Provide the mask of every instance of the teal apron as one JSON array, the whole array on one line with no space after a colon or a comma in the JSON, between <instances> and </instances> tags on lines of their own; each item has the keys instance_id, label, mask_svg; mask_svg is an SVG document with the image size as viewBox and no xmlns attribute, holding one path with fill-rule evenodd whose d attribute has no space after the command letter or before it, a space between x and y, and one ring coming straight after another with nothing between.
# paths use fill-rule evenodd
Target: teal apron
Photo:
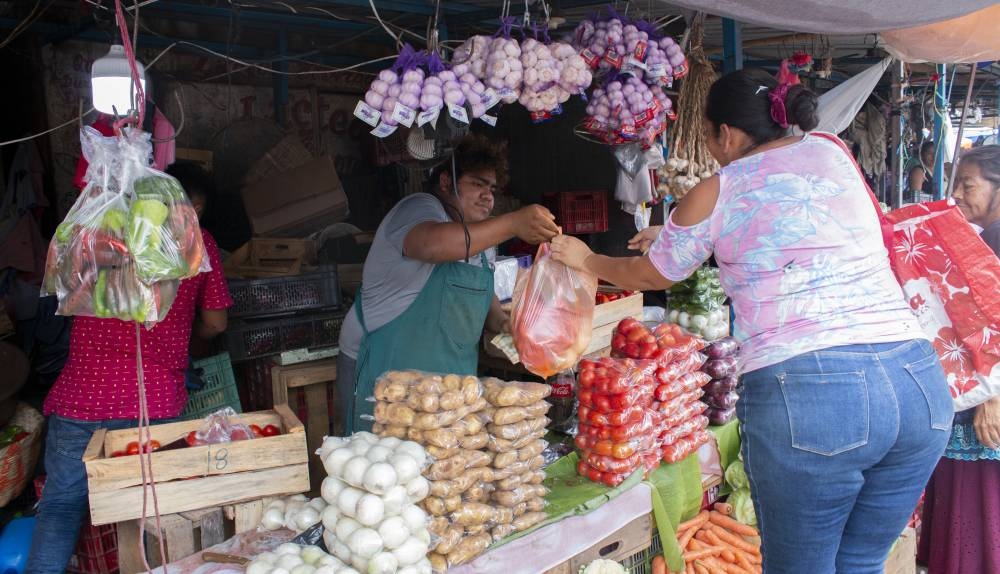
<instances>
[{"instance_id":1,"label":"teal apron","mask_svg":"<svg viewBox=\"0 0 1000 574\"><path fill-rule=\"evenodd\" d=\"M478 360L478 344L494 294L493 275L485 254L481 254L482 268L463 262L437 263L425 285L411 305L398 317L370 333L365 323L360 295L353 306L364 332L358 356L353 405L347 405L346 433L371 429L374 403L370 401L377 378L387 371L413 369L431 372L476 375Z\"/></svg>"}]
</instances>

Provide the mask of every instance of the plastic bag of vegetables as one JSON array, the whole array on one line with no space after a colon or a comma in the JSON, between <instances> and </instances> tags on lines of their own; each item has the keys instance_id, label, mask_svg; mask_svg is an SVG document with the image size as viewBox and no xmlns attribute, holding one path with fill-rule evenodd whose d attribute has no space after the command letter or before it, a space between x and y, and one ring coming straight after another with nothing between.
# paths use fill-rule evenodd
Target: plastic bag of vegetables
<instances>
[{"instance_id":1,"label":"plastic bag of vegetables","mask_svg":"<svg viewBox=\"0 0 1000 574\"><path fill-rule=\"evenodd\" d=\"M687 279L673 285L669 292L668 306L671 310L668 314L668 321L678 324L682 327L711 341L727 336L729 332L728 318L724 306L727 297L722 287L717 268L703 266L698 269Z\"/></svg>"},{"instance_id":2,"label":"plastic bag of vegetables","mask_svg":"<svg viewBox=\"0 0 1000 574\"><path fill-rule=\"evenodd\" d=\"M48 250L43 294L55 294L59 301L58 314L113 318L150 324L162 320L176 296L178 281L209 269L196 213L176 180L147 166L152 149L148 133L127 130L122 137L105 137L88 126L81 131L82 149L89 163L86 179L88 184L56 231Z\"/></svg>"},{"instance_id":3,"label":"plastic bag of vegetables","mask_svg":"<svg viewBox=\"0 0 1000 574\"><path fill-rule=\"evenodd\" d=\"M542 377L549 377L573 366L590 344L598 278L571 269L551 259L548 244L543 244L539 249L535 262L528 272L520 274L515 289L512 312L512 332L517 350L522 362L528 370Z\"/></svg>"}]
</instances>

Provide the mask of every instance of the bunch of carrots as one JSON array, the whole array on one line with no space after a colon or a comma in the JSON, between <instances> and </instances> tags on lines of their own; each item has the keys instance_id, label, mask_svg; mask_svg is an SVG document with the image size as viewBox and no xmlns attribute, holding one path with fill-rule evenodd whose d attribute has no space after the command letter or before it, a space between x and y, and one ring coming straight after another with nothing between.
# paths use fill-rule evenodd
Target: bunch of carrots
<instances>
[{"instance_id":1,"label":"bunch of carrots","mask_svg":"<svg viewBox=\"0 0 1000 574\"><path fill-rule=\"evenodd\" d=\"M728 505L718 504L715 510L705 510L691 520L680 524L677 530L678 544L682 551L686 567L684 574L760 574L762 570L761 554L758 546L746 540L745 537L755 537L759 535L756 529L730 518L727 513ZM660 556L654 562L653 572L667 572Z\"/></svg>"}]
</instances>

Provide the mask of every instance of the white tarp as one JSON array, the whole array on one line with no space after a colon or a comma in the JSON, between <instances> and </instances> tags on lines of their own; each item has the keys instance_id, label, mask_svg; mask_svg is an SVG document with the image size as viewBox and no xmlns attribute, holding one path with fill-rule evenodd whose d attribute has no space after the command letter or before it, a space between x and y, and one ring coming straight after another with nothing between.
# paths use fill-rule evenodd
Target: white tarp
<instances>
[{"instance_id":1,"label":"white tarp","mask_svg":"<svg viewBox=\"0 0 1000 574\"><path fill-rule=\"evenodd\" d=\"M962 63L973 63L1000 60L1000 3L969 15L940 23L904 29L887 31L881 34L881 38L888 52L902 60L911 62Z\"/></svg>"},{"instance_id":2,"label":"white tarp","mask_svg":"<svg viewBox=\"0 0 1000 574\"><path fill-rule=\"evenodd\" d=\"M865 34L925 25L960 17L995 4L997 0L836 0L667 0L668 4L706 13L731 18L738 21L783 30L831 35Z\"/></svg>"},{"instance_id":3,"label":"white tarp","mask_svg":"<svg viewBox=\"0 0 1000 574\"><path fill-rule=\"evenodd\" d=\"M817 130L837 134L847 129L863 106L891 63L892 58L887 58L880 63L851 78L820 96L818 110L820 121Z\"/></svg>"}]
</instances>

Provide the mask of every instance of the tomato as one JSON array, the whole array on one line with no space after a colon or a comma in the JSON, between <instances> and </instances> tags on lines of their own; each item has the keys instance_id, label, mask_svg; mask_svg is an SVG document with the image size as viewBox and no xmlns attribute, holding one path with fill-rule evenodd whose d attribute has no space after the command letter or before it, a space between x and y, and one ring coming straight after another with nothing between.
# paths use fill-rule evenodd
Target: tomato
<instances>
[{"instance_id":1,"label":"tomato","mask_svg":"<svg viewBox=\"0 0 1000 574\"><path fill-rule=\"evenodd\" d=\"M596 441L592 446L592 453L603 456L609 456L612 454L613 442L606 440Z\"/></svg>"},{"instance_id":2,"label":"tomato","mask_svg":"<svg viewBox=\"0 0 1000 574\"><path fill-rule=\"evenodd\" d=\"M588 389L593 387L595 382L596 375L594 370L589 369L581 371L578 380L580 387L583 388Z\"/></svg>"},{"instance_id":3,"label":"tomato","mask_svg":"<svg viewBox=\"0 0 1000 574\"><path fill-rule=\"evenodd\" d=\"M184 441L190 446L195 446L197 442L197 431L192 431L188 433Z\"/></svg>"},{"instance_id":4,"label":"tomato","mask_svg":"<svg viewBox=\"0 0 1000 574\"><path fill-rule=\"evenodd\" d=\"M608 395L597 395L594 399L594 408L602 412L612 412L613 408L612 401Z\"/></svg>"},{"instance_id":5,"label":"tomato","mask_svg":"<svg viewBox=\"0 0 1000 574\"><path fill-rule=\"evenodd\" d=\"M616 351L621 352L624 348L627 342L625 336L617 332L613 337L611 344L612 349Z\"/></svg>"},{"instance_id":6,"label":"tomato","mask_svg":"<svg viewBox=\"0 0 1000 574\"><path fill-rule=\"evenodd\" d=\"M623 482L628 476L611 473L606 472L601 474L600 482L612 488L617 486Z\"/></svg>"},{"instance_id":7,"label":"tomato","mask_svg":"<svg viewBox=\"0 0 1000 574\"><path fill-rule=\"evenodd\" d=\"M249 425L249 426L255 438L257 438L263 436L261 427L259 425L255 424L254 424Z\"/></svg>"},{"instance_id":8,"label":"tomato","mask_svg":"<svg viewBox=\"0 0 1000 574\"><path fill-rule=\"evenodd\" d=\"M574 440L576 447L582 450L588 450L592 447L590 437L584 435L578 434Z\"/></svg>"},{"instance_id":9,"label":"tomato","mask_svg":"<svg viewBox=\"0 0 1000 574\"><path fill-rule=\"evenodd\" d=\"M639 356L639 352L640 348L637 342L629 341L624 347L622 352L628 357L635 358Z\"/></svg>"},{"instance_id":10,"label":"tomato","mask_svg":"<svg viewBox=\"0 0 1000 574\"><path fill-rule=\"evenodd\" d=\"M590 421L589 421L592 410L589 406L581 404L578 408L578 419L583 422L590 424Z\"/></svg>"},{"instance_id":11,"label":"tomato","mask_svg":"<svg viewBox=\"0 0 1000 574\"><path fill-rule=\"evenodd\" d=\"M139 454L140 449L138 441L133 441L128 443L125 451L126 455L134 455Z\"/></svg>"},{"instance_id":12,"label":"tomato","mask_svg":"<svg viewBox=\"0 0 1000 574\"><path fill-rule=\"evenodd\" d=\"M156 440L150 440L146 447L146 452L152 452L157 450L161 447L161 443Z\"/></svg>"},{"instance_id":13,"label":"tomato","mask_svg":"<svg viewBox=\"0 0 1000 574\"><path fill-rule=\"evenodd\" d=\"M609 296L604 293L598 293L596 296L596 304L603 304L609 302Z\"/></svg>"},{"instance_id":14,"label":"tomato","mask_svg":"<svg viewBox=\"0 0 1000 574\"><path fill-rule=\"evenodd\" d=\"M630 317L622 320L619 324L617 328L619 332L626 333L637 328L645 328L638 320Z\"/></svg>"},{"instance_id":15,"label":"tomato","mask_svg":"<svg viewBox=\"0 0 1000 574\"><path fill-rule=\"evenodd\" d=\"M582 476L586 476L588 471L588 467L583 460L579 460L577 465L577 469L578 475Z\"/></svg>"},{"instance_id":16,"label":"tomato","mask_svg":"<svg viewBox=\"0 0 1000 574\"><path fill-rule=\"evenodd\" d=\"M622 459L628 458L636 453L636 447L634 443L630 441L625 442L613 443L610 450L610 455L615 458Z\"/></svg>"},{"instance_id":17,"label":"tomato","mask_svg":"<svg viewBox=\"0 0 1000 574\"><path fill-rule=\"evenodd\" d=\"M261 429L262 435L266 437L276 436L281 434L279 428L272 424L269 424Z\"/></svg>"},{"instance_id":18,"label":"tomato","mask_svg":"<svg viewBox=\"0 0 1000 574\"><path fill-rule=\"evenodd\" d=\"M594 482L601 482L603 473L595 468L588 467L586 473L588 479Z\"/></svg>"},{"instance_id":19,"label":"tomato","mask_svg":"<svg viewBox=\"0 0 1000 574\"><path fill-rule=\"evenodd\" d=\"M644 359L652 359L659 349L655 342L651 343L644 343L640 345L638 354L639 358Z\"/></svg>"},{"instance_id":20,"label":"tomato","mask_svg":"<svg viewBox=\"0 0 1000 574\"><path fill-rule=\"evenodd\" d=\"M121 450L117 450L119 451L114 451L111 455L111 457L120 457L125 456L125 452Z\"/></svg>"}]
</instances>

